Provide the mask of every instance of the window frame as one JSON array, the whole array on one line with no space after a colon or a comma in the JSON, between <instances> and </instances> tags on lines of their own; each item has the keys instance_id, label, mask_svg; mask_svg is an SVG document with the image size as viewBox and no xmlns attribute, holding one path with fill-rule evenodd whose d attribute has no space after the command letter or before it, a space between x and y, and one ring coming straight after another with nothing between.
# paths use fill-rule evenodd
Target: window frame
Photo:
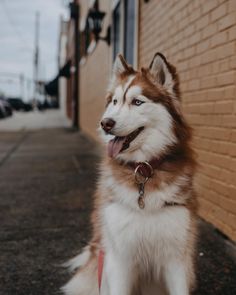
<instances>
[{"instance_id":1,"label":"window frame","mask_svg":"<svg viewBox=\"0 0 236 295\"><path fill-rule=\"evenodd\" d=\"M115 5L112 10L112 60L114 61L117 54L123 52L123 46L122 41L123 37L122 24L123 21L122 16L123 7L122 6L122 1L116 1ZM115 35L114 35L116 28L115 16L115 12L118 7L119 6L119 26L119 37L120 41L118 50L115 53Z\"/></svg>"},{"instance_id":2,"label":"window frame","mask_svg":"<svg viewBox=\"0 0 236 295\"><path fill-rule=\"evenodd\" d=\"M113 0L112 5L112 34L115 34L114 33L114 25L113 18L114 12L118 4L120 4L120 52L123 56L125 52L125 0ZM135 0L135 5L134 9L135 9L134 15L135 13L134 33L134 50L133 54L134 58L133 66L137 69L138 63L138 45L139 39L138 41L139 33L138 35L139 29L139 0ZM112 59L114 62L114 44L112 44ZM114 40L114 35L113 35L111 40Z\"/></svg>"},{"instance_id":3,"label":"window frame","mask_svg":"<svg viewBox=\"0 0 236 295\"><path fill-rule=\"evenodd\" d=\"M131 63L133 66L135 63L135 51L136 43L135 45L136 37L136 17L137 19L136 12L136 0L125 0L124 3L124 29L125 27L124 36L124 56L128 63ZM134 7L132 23L131 23L128 21L132 18L129 18L129 7L128 5L129 1L133 1L133 9ZM132 44L129 43L128 28L130 24L133 26L133 33L132 37L133 37ZM130 46L131 44L132 49L133 49L131 54L132 60L132 62L130 62L129 58L130 52L128 49Z\"/></svg>"}]
</instances>

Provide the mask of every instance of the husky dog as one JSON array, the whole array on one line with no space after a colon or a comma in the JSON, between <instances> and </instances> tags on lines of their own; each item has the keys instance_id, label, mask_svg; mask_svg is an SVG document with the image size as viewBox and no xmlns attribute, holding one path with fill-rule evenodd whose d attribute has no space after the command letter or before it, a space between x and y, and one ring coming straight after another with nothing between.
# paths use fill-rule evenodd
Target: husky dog
<instances>
[{"instance_id":1,"label":"husky dog","mask_svg":"<svg viewBox=\"0 0 236 295\"><path fill-rule=\"evenodd\" d=\"M195 213L196 203L193 188L193 177L195 166L194 156L190 145L191 131L182 114L180 104L179 80L175 67L169 63L161 53L157 53L148 68L143 68L139 71L134 70L124 59L121 55L117 56L113 70L113 74L108 91L106 109L101 121L101 129L107 152L100 169L100 177L95 198L95 204L92 217L93 229L93 237L91 241L81 254L69 262L70 269L75 271L75 276L62 288L66 295L149 295L154 294L189 295L195 284L194 257L197 230ZM98 284L98 260L101 249L104 254L104 260L100 292Z\"/></svg>"}]
</instances>

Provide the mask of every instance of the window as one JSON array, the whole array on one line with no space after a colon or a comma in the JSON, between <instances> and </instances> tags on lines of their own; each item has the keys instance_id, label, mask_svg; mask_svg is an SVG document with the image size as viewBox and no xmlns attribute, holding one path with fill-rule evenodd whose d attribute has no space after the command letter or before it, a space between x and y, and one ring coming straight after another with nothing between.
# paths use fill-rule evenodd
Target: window
<instances>
[{"instance_id":1,"label":"window","mask_svg":"<svg viewBox=\"0 0 236 295\"><path fill-rule=\"evenodd\" d=\"M84 56L86 51L85 50L85 43L84 38L85 40L84 32L80 32L80 40L79 38L80 42L80 57L83 57Z\"/></svg>"},{"instance_id":2,"label":"window","mask_svg":"<svg viewBox=\"0 0 236 295\"><path fill-rule=\"evenodd\" d=\"M121 5L119 2L113 12L113 59L115 59L116 55L120 52L121 46L121 36L120 23L121 25L120 18L121 17L120 12Z\"/></svg>"},{"instance_id":3,"label":"window","mask_svg":"<svg viewBox=\"0 0 236 295\"><path fill-rule=\"evenodd\" d=\"M124 36L124 56L129 64L134 65L134 57L135 37L135 0L126 0L124 4L124 21L125 25Z\"/></svg>"},{"instance_id":4,"label":"window","mask_svg":"<svg viewBox=\"0 0 236 295\"><path fill-rule=\"evenodd\" d=\"M93 39L92 36L91 31L90 33L88 22L86 22L85 30L80 33L80 54L81 58L87 56L89 47Z\"/></svg>"},{"instance_id":5,"label":"window","mask_svg":"<svg viewBox=\"0 0 236 295\"><path fill-rule=\"evenodd\" d=\"M138 0L113 0L113 22L112 35L113 57L113 61L118 53L122 53L126 59L128 63L134 66L137 66L137 37L138 27L137 29L138 23Z\"/></svg>"},{"instance_id":6,"label":"window","mask_svg":"<svg viewBox=\"0 0 236 295\"><path fill-rule=\"evenodd\" d=\"M87 53L87 50L92 40L91 31L90 33L88 21L86 22L85 33L85 49Z\"/></svg>"}]
</instances>

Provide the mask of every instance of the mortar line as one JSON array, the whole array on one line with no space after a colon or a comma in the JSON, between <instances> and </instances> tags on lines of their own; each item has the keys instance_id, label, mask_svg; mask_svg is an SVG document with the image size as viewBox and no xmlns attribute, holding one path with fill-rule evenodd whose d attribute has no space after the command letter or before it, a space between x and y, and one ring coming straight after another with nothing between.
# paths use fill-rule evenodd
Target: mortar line
<instances>
[{"instance_id":1,"label":"mortar line","mask_svg":"<svg viewBox=\"0 0 236 295\"><path fill-rule=\"evenodd\" d=\"M0 169L11 156L19 147L26 139L29 135L29 132L24 133L23 135L15 144L7 153L0 162Z\"/></svg>"}]
</instances>

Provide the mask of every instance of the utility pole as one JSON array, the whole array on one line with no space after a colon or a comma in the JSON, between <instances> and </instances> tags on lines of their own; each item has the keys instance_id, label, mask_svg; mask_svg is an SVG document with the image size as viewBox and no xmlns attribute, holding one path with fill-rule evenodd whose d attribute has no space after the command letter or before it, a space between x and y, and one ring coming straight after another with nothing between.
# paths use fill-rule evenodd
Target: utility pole
<instances>
[{"instance_id":1,"label":"utility pole","mask_svg":"<svg viewBox=\"0 0 236 295\"><path fill-rule=\"evenodd\" d=\"M36 98L38 90L38 76L39 58L39 36L40 18L40 14L37 10L36 14L35 23L35 45L34 62L34 75L33 79L34 83L34 103L36 103Z\"/></svg>"},{"instance_id":2,"label":"utility pole","mask_svg":"<svg viewBox=\"0 0 236 295\"><path fill-rule=\"evenodd\" d=\"M27 101L30 102L32 98L31 94L32 95L31 81L32 82L30 79L27 79Z\"/></svg>"},{"instance_id":3,"label":"utility pole","mask_svg":"<svg viewBox=\"0 0 236 295\"><path fill-rule=\"evenodd\" d=\"M79 25L79 13L80 13L79 9L79 5L76 0L77 11L77 15L75 21L75 69L76 67L75 76L75 111L76 113L75 118L76 122L74 125L79 131L80 127L80 118L79 114L80 110L79 99L79 90L80 92L79 85L79 70L80 64L79 66L80 58L80 49L79 44L80 40Z\"/></svg>"},{"instance_id":4,"label":"utility pole","mask_svg":"<svg viewBox=\"0 0 236 295\"><path fill-rule=\"evenodd\" d=\"M20 88L21 96L22 100L24 100L24 84L25 86L24 79L25 81L24 75L22 72L19 77L20 84Z\"/></svg>"},{"instance_id":5,"label":"utility pole","mask_svg":"<svg viewBox=\"0 0 236 295\"><path fill-rule=\"evenodd\" d=\"M74 64L75 70L74 75L73 104L73 127L78 130L80 130L80 118L79 114L80 110L79 99L79 74L80 76L79 69L80 56L79 37L79 15L80 13L79 8L80 8L77 0L73 0L75 1L70 4L71 13L71 17L74 21Z\"/></svg>"}]
</instances>

